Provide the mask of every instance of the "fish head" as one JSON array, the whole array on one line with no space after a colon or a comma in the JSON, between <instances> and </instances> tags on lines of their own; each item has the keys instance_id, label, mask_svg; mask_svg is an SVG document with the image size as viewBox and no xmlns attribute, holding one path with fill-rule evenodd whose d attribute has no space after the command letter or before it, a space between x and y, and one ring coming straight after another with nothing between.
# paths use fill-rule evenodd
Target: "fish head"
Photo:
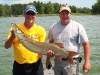
<instances>
[{"instance_id":1,"label":"fish head","mask_svg":"<svg viewBox=\"0 0 100 75\"><path fill-rule=\"evenodd\" d=\"M16 37L20 40L22 40L24 36L25 36L20 28L14 23L10 24L12 25L12 28Z\"/></svg>"}]
</instances>

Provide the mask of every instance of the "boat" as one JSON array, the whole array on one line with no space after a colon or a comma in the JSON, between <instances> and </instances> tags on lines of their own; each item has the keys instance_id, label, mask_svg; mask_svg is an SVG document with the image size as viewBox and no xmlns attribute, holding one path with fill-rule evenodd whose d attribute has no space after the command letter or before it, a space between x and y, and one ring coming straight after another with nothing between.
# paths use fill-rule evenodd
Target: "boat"
<instances>
[{"instance_id":1,"label":"boat","mask_svg":"<svg viewBox=\"0 0 100 75\"><path fill-rule=\"evenodd\" d=\"M48 69L44 70L44 75L54 75L54 72L52 68L50 69ZM84 75L80 73L79 73L79 75Z\"/></svg>"}]
</instances>

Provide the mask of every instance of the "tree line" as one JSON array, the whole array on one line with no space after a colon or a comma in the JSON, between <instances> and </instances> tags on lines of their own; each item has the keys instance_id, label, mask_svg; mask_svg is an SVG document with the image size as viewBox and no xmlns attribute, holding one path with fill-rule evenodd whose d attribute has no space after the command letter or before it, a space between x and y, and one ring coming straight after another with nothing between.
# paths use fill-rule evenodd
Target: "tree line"
<instances>
[{"instance_id":1,"label":"tree line","mask_svg":"<svg viewBox=\"0 0 100 75\"><path fill-rule=\"evenodd\" d=\"M21 3L17 4L8 5L6 4L4 5L0 4L0 16L15 16L22 15L25 7L27 6L25 5L31 4L35 6L36 7L39 14L58 14L60 6L62 5L58 3L52 3L49 1L48 3L44 3L39 1L34 1L32 2L31 2L27 4L19 4ZM72 13L76 13L87 14L100 14L100 0L97 0L97 4L96 2L93 6L92 4L92 9L86 7L82 8L77 8L77 7L73 5L74 6L70 6Z\"/></svg>"}]
</instances>

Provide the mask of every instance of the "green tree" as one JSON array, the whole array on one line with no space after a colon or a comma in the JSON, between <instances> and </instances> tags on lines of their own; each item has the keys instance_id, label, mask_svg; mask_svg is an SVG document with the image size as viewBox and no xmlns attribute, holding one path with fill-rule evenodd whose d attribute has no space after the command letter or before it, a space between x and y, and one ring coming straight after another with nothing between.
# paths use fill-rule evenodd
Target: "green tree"
<instances>
[{"instance_id":1,"label":"green tree","mask_svg":"<svg viewBox=\"0 0 100 75\"><path fill-rule=\"evenodd\" d=\"M24 10L22 10L26 7L24 5L20 4L13 4L15 5L11 5L12 13L12 15L22 15L22 14Z\"/></svg>"},{"instance_id":2,"label":"green tree","mask_svg":"<svg viewBox=\"0 0 100 75\"><path fill-rule=\"evenodd\" d=\"M77 8L73 5L74 6L70 6L71 10L72 11L70 12L77 13Z\"/></svg>"},{"instance_id":3,"label":"green tree","mask_svg":"<svg viewBox=\"0 0 100 75\"><path fill-rule=\"evenodd\" d=\"M44 14L44 7L42 2L39 1L36 3L36 7L39 14Z\"/></svg>"},{"instance_id":4,"label":"green tree","mask_svg":"<svg viewBox=\"0 0 100 75\"><path fill-rule=\"evenodd\" d=\"M96 14L100 14L100 0L98 0L96 1L98 2L93 5L92 6L92 13Z\"/></svg>"},{"instance_id":5,"label":"green tree","mask_svg":"<svg viewBox=\"0 0 100 75\"><path fill-rule=\"evenodd\" d=\"M2 16L2 11L3 7L1 3L0 5L0 16Z\"/></svg>"},{"instance_id":6,"label":"green tree","mask_svg":"<svg viewBox=\"0 0 100 75\"><path fill-rule=\"evenodd\" d=\"M51 14L54 13L54 4L49 1L46 6L48 6L46 8L46 12L47 14Z\"/></svg>"},{"instance_id":7,"label":"green tree","mask_svg":"<svg viewBox=\"0 0 100 75\"><path fill-rule=\"evenodd\" d=\"M2 12L2 16L10 16L11 14L11 7L9 5L5 4L3 7Z\"/></svg>"},{"instance_id":8,"label":"green tree","mask_svg":"<svg viewBox=\"0 0 100 75\"><path fill-rule=\"evenodd\" d=\"M7 16L14 15L12 16L22 15L24 10L26 6L26 5L31 4L35 6L36 7L39 14L58 14L59 13L59 9L61 5L62 4L56 3L51 3L50 1L47 3L43 3L38 0L39 1L34 1L27 4L14 4L10 6L6 4L4 5L0 4L0 16ZM83 14L87 13L85 14L91 13L91 9L85 7L83 8L77 8L77 7L73 5L74 6L70 6L72 13L85 13ZM100 0L97 0L97 4L96 2L92 7L92 12L96 14L100 14Z\"/></svg>"},{"instance_id":9,"label":"green tree","mask_svg":"<svg viewBox=\"0 0 100 75\"><path fill-rule=\"evenodd\" d=\"M56 3L54 3L54 13L57 13L58 14L60 6L60 4Z\"/></svg>"}]
</instances>

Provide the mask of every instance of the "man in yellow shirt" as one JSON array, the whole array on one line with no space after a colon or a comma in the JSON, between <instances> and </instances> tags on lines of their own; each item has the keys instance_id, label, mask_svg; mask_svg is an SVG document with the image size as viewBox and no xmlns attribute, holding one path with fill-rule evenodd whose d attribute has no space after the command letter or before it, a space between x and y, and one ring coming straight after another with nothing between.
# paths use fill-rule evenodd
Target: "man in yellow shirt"
<instances>
[{"instance_id":1,"label":"man in yellow shirt","mask_svg":"<svg viewBox=\"0 0 100 75\"><path fill-rule=\"evenodd\" d=\"M14 52L14 57L13 72L12 70L13 74L14 75L44 75L43 70L43 66L41 58L41 55L36 53L34 53L26 49L18 40L15 36L12 30L11 30L8 35L7 39L5 43L5 48L7 49L11 47L13 44ZM24 15L25 19L24 23L18 24L18 26L23 32L29 36L34 40L38 41L39 42L45 42L46 38L46 32L44 28L36 24L34 24L37 14L37 10L36 10L35 6L31 5L30 5L26 6L26 7L24 11Z\"/></svg>"}]
</instances>

